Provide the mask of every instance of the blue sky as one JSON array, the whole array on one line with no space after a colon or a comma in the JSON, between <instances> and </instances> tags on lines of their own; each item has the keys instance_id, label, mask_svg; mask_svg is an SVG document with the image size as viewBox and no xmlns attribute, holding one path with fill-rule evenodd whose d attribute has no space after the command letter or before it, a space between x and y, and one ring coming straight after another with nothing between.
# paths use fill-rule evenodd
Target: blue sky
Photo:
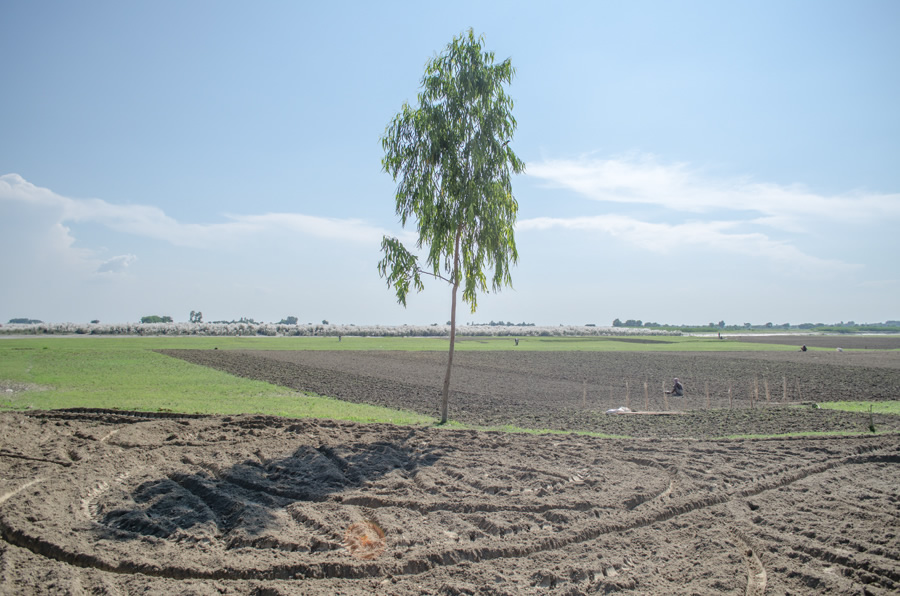
<instances>
[{"instance_id":1,"label":"blue sky","mask_svg":"<svg viewBox=\"0 0 900 596\"><path fill-rule=\"evenodd\" d=\"M401 228L393 209L395 184L381 169L381 135L404 101L415 102L425 63L470 26L499 59L511 58L517 74L509 90L519 126L512 145L528 169L512 181L519 208L514 288L480 297L477 314L460 307L460 322L499 320L545 324L610 324L614 318L683 324L726 323L876 322L900 318L900 240L900 2L778 1L741 2L456 2L451 4L412 2L5 2L0 8L0 62L4 82L0 101L0 322L21 316L55 322L126 322L154 313L183 321L196 309L208 320L299 318L301 322L372 324L439 324L449 320L449 287L433 281L403 309L376 271L383 234L412 238L414 227Z\"/></svg>"}]
</instances>

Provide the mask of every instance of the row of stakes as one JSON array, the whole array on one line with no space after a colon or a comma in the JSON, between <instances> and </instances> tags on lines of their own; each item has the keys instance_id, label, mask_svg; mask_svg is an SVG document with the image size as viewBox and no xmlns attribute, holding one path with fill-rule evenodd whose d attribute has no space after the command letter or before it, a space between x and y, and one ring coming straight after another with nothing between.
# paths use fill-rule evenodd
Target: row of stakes
<instances>
[{"instance_id":1,"label":"row of stakes","mask_svg":"<svg viewBox=\"0 0 900 596\"><path fill-rule=\"evenodd\" d=\"M750 395L750 408L754 407L756 402L760 402L760 390L759 379L755 377ZM643 381L644 410L649 412L650 404L648 381ZM764 379L763 384L766 405L771 404L771 393L768 379ZM666 390L667 384L663 380L662 387L665 412L669 410L669 394ZM787 379L783 376L782 383L782 396L781 403L786 403L788 391ZM630 408L630 392L629 381L625 379L625 407ZM705 394L706 408L710 410L710 402L709 383L705 382ZM733 395L732 384L728 383L728 394L729 408L733 408ZM586 379L583 383L583 407L587 408L587 382ZM796 386L799 401L802 401L800 383L798 379ZM610 388L610 403L614 402L612 386Z\"/></svg>"}]
</instances>

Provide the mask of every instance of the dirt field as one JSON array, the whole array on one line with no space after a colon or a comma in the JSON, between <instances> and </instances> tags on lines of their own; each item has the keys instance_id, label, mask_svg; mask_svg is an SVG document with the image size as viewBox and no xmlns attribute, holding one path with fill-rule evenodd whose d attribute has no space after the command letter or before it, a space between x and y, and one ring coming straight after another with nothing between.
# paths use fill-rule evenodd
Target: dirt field
<instances>
[{"instance_id":1,"label":"dirt field","mask_svg":"<svg viewBox=\"0 0 900 596\"><path fill-rule=\"evenodd\" d=\"M453 385L471 388L454 394L450 412L455 419L546 427L564 425L643 438L607 439L576 435L529 435L261 417L201 417L100 412L0 413L0 594L360 594L894 594L900 590L900 434L833 438L710 440L728 433L815 429L866 430L869 417L774 405L782 396L782 376L799 383L800 391L852 399L895 399L900 369L897 352L764 354L636 354L458 353ZM437 409L433 368L441 368L441 355L388 353L237 353L222 351L177 354L193 361L347 399L402 406L432 414ZM662 381L677 374L689 387L679 415L605 416L610 385L618 379L612 403L624 406L626 378L632 402L643 402L643 379L654 387L659 408ZM751 381L770 378L770 404L750 409ZM894 415L874 418L878 429L898 427ZM694 388L709 383L712 408L707 411L705 393Z\"/></svg>"},{"instance_id":2,"label":"dirt field","mask_svg":"<svg viewBox=\"0 0 900 596\"><path fill-rule=\"evenodd\" d=\"M869 415L784 406L788 403L852 400L891 400L900 397L900 352L871 350L864 352L715 352L691 353L629 352L531 352L527 351L457 352L454 360L450 417L466 423L484 426L512 425L527 428L591 431L623 436L712 438L747 434L780 434L805 431L864 431L870 426ZM242 376L351 401L405 409L437 417L447 354L439 352L190 351L167 351L167 354ZM634 410L686 412L679 416L608 416L605 411L624 406ZM663 392L677 375L685 385L686 398L666 398ZM900 430L900 416L875 416L876 428Z\"/></svg>"}]
</instances>

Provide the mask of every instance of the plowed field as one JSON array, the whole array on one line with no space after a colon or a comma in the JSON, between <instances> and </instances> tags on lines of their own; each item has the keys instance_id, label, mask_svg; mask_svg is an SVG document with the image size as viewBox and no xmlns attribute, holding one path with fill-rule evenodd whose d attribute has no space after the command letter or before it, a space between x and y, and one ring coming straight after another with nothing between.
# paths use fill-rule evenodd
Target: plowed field
<instances>
[{"instance_id":1,"label":"plowed field","mask_svg":"<svg viewBox=\"0 0 900 596\"><path fill-rule=\"evenodd\" d=\"M869 417L775 404L798 399L782 388L782 376L805 392L859 399L896 398L897 354L883 351L866 362L855 353L788 353L780 357L676 354L515 354L459 352L450 415L456 419L547 428L564 425L640 437L613 440L580 435L533 435L246 416L222 417L75 412L3 413L0 424L0 594L605 594L893 594L900 590L900 435L752 440L712 439L727 433L815 429L865 430ZM434 412L437 406L432 368L441 366L441 355L381 353L238 353L219 351L177 355L216 367L338 397ZM683 378L689 390L676 415L607 416L601 411L627 398L642 410L644 378L653 410L662 409L661 385L672 376ZM750 409L751 384L761 387L770 378L770 400L756 400ZM875 417L878 429L896 427L894 416Z\"/></svg>"},{"instance_id":2,"label":"plowed field","mask_svg":"<svg viewBox=\"0 0 900 596\"><path fill-rule=\"evenodd\" d=\"M520 351L456 352L452 376L450 418L479 426L512 425L527 428L588 431L636 437L675 437L708 438L752 434L782 434L806 431L865 431L870 424L869 415L787 406L811 401L892 400L900 397L900 352L871 350L864 352L713 352L691 353L637 352L544 352ZM238 375L353 402L400 408L438 417L441 391L447 355L441 352L172 350L166 354ZM605 411L625 406L633 410L684 413L677 416L609 416ZM877 428L900 430L900 416L874 416ZM685 398L667 397L664 392L678 376L687 388Z\"/></svg>"}]
</instances>

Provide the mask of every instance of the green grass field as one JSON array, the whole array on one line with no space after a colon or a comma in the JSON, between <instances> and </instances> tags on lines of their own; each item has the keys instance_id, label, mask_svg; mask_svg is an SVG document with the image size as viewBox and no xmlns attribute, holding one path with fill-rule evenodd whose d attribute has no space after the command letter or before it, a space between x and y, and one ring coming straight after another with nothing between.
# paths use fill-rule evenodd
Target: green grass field
<instances>
[{"instance_id":1,"label":"green grass field","mask_svg":"<svg viewBox=\"0 0 900 596\"><path fill-rule=\"evenodd\" d=\"M314 395L296 392L264 382L245 379L164 356L152 350L163 348L205 349L230 342L211 342L206 338L48 338L44 339L0 339L0 382L23 383L35 388L26 392L0 391L0 410L51 409L80 407L215 414L255 413L291 417L313 417L400 424L428 424L434 421L427 416L372 406L358 405ZM247 347L236 343L232 347Z\"/></svg>"},{"instance_id":2,"label":"green grass field","mask_svg":"<svg viewBox=\"0 0 900 596\"><path fill-rule=\"evenodd\" d=\"M401 424L433 424L435 419L417 414L349 403L325 397L296 392L264 382L245 379L157 354L156 349L374 350L394 350L447 351L448 340L433 338L379 338L345 337L339 342L337 338L201 337L84 337L0 338L0 410L53 409L79 407L214 414L253 413L291 417L312 417ZM511 338L466 338L458 342L457 350L624 351L666 351L795 350L789 346L719 341L713 338L672 337L639 339L616 337L584 338L522 338L517 347ZM821 407L868 411L868 402L835 402ZM900 414L900 402L877 403L875 412ZM12 390L17 383L29 386L27 391Z\"/></svg>"}]
</instances>

